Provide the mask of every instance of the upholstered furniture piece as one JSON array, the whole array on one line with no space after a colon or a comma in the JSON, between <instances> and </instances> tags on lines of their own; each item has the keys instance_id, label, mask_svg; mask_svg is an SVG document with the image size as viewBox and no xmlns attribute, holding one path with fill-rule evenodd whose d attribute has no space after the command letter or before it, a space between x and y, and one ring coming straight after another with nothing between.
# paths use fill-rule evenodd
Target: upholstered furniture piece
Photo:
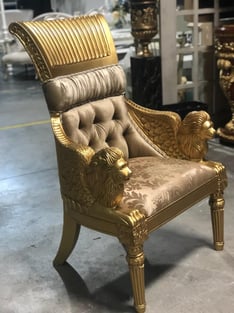
<instances>
[{"instance_id":1,"label":"upholstered furniture piece","mask_svg":"<svg viewBox=\"0 0 234 313\"><path fill-rule=\"evenodd\" d=\"M0 20L0 48L2 43L3 47L1 57L3 54L2 60L1 60L4 77L7 78L9 73L10 75L12 72L12 63L6 62L5 63L5 59L7 62L7 57L11 55L15 57L17 52L23 47L17 43L19 42L14 40L15 38L8 33L7 28L11 23L15 21L25 21L32 20L33 16L33 10L24 10L14 9L10 9L4 11L6 23L5 28L6 26L6 29L4 29L4 23L3 14L1 11ZM22 56L19 56L18 60L18 64L20 64L22 60ZM30 59L27 54L25 51L26 56Z\"/></svg>"},{"instance_id":2,"label":"upholstered furniture piece","mask_svg":"<svg viewBox=\"0 0 234 313\"><path fill-rule=\"evenodd\" d=\"M118 62L114 44L108 25L103 16L93 15L59 20L12 23L9 31L19 38L31 57L41 81L51 120L56 146L61 193L64 206L63 232L60 246L54 261L54 265L63 265L75 246L81 225L116 237L126 250L133 292L134 305L137 312L146 312L144 274L144 242L152 232L204 198L209 197L213 230L213 241L215 250L222 250L224 243L223 232L224 204L223 191L227 183L224 165L204 159L207 149L207 140L215 134L209 115L203 111L190 113L182 120L176 113L146 109L129 100L125 95L126 81L124 73Z\"/></svg>"}]
</instances>

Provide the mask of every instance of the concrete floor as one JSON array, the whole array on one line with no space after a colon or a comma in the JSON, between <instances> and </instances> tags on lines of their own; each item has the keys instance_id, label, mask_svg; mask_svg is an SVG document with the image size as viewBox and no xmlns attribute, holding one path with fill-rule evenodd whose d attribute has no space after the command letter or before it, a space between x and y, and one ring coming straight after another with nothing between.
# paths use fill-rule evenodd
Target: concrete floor
<instances>
[{"instance_id":1,"label":"concrete floor","mask_svg":"<svg viewBox=\"0 0 234 313\"><path fill-rule=\"evenodd\" d=\"M52 262L59 244L62 228L62 206L58 182L54 143L48 119L49 117L39 82L34 80L32 75L24 76L24 72L11 77L7 82L0 79L0 239L0 313L128 313L133 312L131 290L124 252L117 239L83 228L76 248L65 266L54 268ZM206 199L151 235L145 245L146 263L146 287L147 313L234 313L234 147L221 146L217 139L210 142L209 158L221 161L227 166L229 185L225 193L226 202L225 213L225 251L217 252L212 249L212 239L209 209Z\"/></svg>"}]
</instances>

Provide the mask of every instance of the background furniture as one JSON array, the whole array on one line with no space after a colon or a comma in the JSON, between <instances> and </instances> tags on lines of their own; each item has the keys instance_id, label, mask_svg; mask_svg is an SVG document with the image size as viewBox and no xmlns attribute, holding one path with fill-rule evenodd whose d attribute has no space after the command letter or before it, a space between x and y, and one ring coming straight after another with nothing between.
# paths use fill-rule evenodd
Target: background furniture
<instances>
[{"instance_id":1,"label":"background furniture","mask_svg":"<svg viewBox=\"0 0 234 313\"><path fill-rule=\"evenodd\" d=\"M155 111L143 108L124 97L126 82L123 70L119 65L114 44L108 24L100 14L73 18L47 21L20 22L11 24L10 31L21 40L31 57L43 86L43 90L50 114L53 132L55 137L61 193L64 205L64 218L63 233L60 246L54 261L55 266L64 264L75 246L81 225L117 237L126 250L132 285L135 308L137 312L145 312L144 261L144 253L143 246L150 233L169 221L199 201L210 195L210 200L214 246L216 250L223 250L223 223L224 205L223 190L227 184L225 170L222 164L203 160L207 150L206 141L215 133L207 112L191 112L182 122L177 113ZM197 149L193 149L195 137L200 139Z\"/></svg>"},{"instance_id":2,"label":"background furniture","mask_svg":"<svg viewBox=\"0 0 234 313\"><path fill-rule=\"evenodd\" d=\"M1 49L4 53L9 52L4 46L5 40L7 40L9 46L8 49L10 48L10 44L13 43L14 39L10 34L8 31L8 28L9 24L15 21L24 21L31 20L33 17L33 12L32 10L28 10L12 9L4 10L4 7L1 7L0 16L0 39ZM3 33L6 31L6 34Z\"/></svg>"},{"instance_id":3,"label":"background furniture","mask_svg":"<svg viewBox=\"0 0 234 313\"><path fill-rule=\"evenodd\" d=\"M211 116L216 128L225 125L229 117L228 104L219 86L214 50L214 31L224 19L234 17L234 5L233 1L219 0L206 1L198 0L164 0L160 2L160 47L162 62L162 96L164 105L180 102L182 92L184 101L198 101L208 104L208 111ZM178 79L178 67L175 61L179 57L183 60L182 67L182 73L187 79L186 85ZM178 45L178 36L184 36L186 39L186 45ZM183 100L178 104L183 107ZM168 86L170 86L170 92L168 92Z\"/></svg>"},{"instance_id":4,"label":"background furniture","mask_svg":"<svg viewBox=\"0 0 234 313\"><path fill-rule=\"evenodd\" d=\"M28 65L32 65L32 62L30 57L22 45L18 40L16 40L16 44L14 48L13 49L12 47L10 52L4 54L1 61L2 61L2 65L4 73L4 78L7 79L9 75L12 75L14 64L15 66L20 65L25 66L26 70ZM32 12L34 11L30 11L31 15L26 18L22 16L12 16L12 20L9 22L18 21L31 20L35 21L42 20L47 20L64 18L71 17L69 14L61 12L49 12L41 14L32 19ZM19 10L14 10L12 11L16 11L23 12Z\"/></svg>"},{"instance_id":5,"label":"background furniture","mask_svg":"<svg viewBox=\"0 0 234 313\"><path fill-rule=\"evenodd\" d=\"M220 138L221 142L228 143L234 145L234 53L233 55L234 47L234 23L232 24L223 25L216 29L215 36L216 34L216 44L217 64L219 71L219 79L221 87L227 99L230 106L231 115L231 119L225 126L218 129L218 134Z\"/></svg>"}]
</instances>

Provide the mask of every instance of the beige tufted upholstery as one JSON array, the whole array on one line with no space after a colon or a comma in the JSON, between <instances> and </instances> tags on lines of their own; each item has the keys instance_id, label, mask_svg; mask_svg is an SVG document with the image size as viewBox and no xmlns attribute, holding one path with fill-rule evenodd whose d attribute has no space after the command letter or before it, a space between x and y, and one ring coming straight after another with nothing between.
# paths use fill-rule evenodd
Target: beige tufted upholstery
<instances>
[{"instance_id":1,"label":"beige tufted upholstery","mask_svg":"<svg viewBox=\"0 0 234 313\"><path fill-rule=\"evenodd\" d=\"M48 81L43 85L44 94L47 101L48 107L51 112L63 112L62 117L62 122L65 132L74 142L89 146L96 151L108 146L115 146L120 148L124 153L127 158L130 157L159 154L158 155L166 156L164 152L153 144L144 134L140 129L136 130L136 125L130 120L125 102L124 92L126 87L125 75L123 69L117 64L112 66L104 67L99 69L66 76L62 76Z\"/></svg>"}]
</instances>

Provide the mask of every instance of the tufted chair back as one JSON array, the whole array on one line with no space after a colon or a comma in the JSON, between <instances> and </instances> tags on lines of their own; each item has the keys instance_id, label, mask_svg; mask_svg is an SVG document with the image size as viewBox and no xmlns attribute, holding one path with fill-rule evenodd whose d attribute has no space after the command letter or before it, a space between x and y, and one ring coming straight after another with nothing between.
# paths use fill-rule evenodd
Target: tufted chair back
<instances>
[{"instance_id":1,"label":"tufted chair back","mask_svg":"<svg viewBox=\"0 0 234 313\"><path fill-rule=\"evenodd\" d=\"M109 66L87 71L67 76L62 76L49 80L43 84L43 88L49 111L53 114L57 113L61 114L61 121L66 135L75 143L89 146L96 151L109 146L113 146L117 147L123 151L126 158L133 157L158 154L165 157L165 153L155 146L137 127L131 119L126 106L124 93L126 85L125 75L122 68L118 65L111 65Z\"/></svg>"}]
</instances>

